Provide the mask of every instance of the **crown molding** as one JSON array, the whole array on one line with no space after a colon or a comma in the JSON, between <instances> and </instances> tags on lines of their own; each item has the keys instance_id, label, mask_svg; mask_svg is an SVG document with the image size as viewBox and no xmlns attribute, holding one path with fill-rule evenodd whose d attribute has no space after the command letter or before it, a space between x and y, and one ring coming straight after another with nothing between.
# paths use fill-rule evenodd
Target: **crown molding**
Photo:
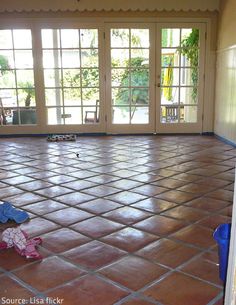
<instances>
[{"instance_id":1,"label":"crown molding","mask_svg":"<svg viewBox=\"0 0 236 305\"><path fill-rule=\"evenodd\" d=\"M97 0L99 1L91 0L39 0L0 0L0 12L62 12L67 11L71 12L80 11L128 11L194 11L219 11L219 4L220 0L147 0Z\"/></svg>"}]
</instances>

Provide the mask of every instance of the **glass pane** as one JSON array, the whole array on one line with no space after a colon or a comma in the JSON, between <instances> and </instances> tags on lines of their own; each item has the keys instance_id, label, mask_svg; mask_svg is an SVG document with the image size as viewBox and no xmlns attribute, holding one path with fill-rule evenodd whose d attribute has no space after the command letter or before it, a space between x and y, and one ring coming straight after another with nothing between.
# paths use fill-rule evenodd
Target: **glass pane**
<instances>
[{"instance_id":1,"label":"glass pane","mask_svg":"<svg viewBox=\"0 0 236 305\"><path fill-rule=\"evenodd\" d=\"M81 69L82 85L84 87L99 87L99 70L97 69Z\"/></svg>"},{"instance_id":2,"label":"glass pane","mask_svg":"<svg viewBox=\"0 0 236 305\"><path fill-rule=\"evenodd\" d=\"M1 124L4 125L12 125L13 123L13 111L15 111L15 108L9 108L5 107L4 110L4 115L5 116L1 117Z\"/></svg>"},{"instance_id":3,"label":"glass pane","mask_svg":"<svg viewBox=\"0 0 236 305\"><path fill-rule=\"evenodd\" d=\"M185 104L196 104L197 102L197 87L181 87L180 92L180 103Z\"/></svg>"},{"instance_id":4,"label":"glass pane","mask_svg":"<svg viewBox=\"0 0 236 305\"><path fill-rule=\"evenodd\" d=\"M85 49L81 50L81 58L82 64L81 62L82 67L97 67L99 66L98 61L98 49Z\"/></svg>"},{"instance_id":5,"label":"glass pane","mask_svg":"<svg viewBox=\"0 0 236 305\"><path fill-rule=\"evenodd\" d=\"M196 29L189 28L185 29L181 29L181 46L183 47L184 45L190 47L198 47L199 45L199 29Z\"/></svg>"},{"instance_id":6,"label":"glass pane","mask_svg":"<svg viewBox=\"0 0 236 305\"><path fill-rule=\"evenodd\" d=\"M198 67L199 65L198 61L199 59L199 51L198 49L196 50L191 50L195 53L193 57L193 58L188 57L188 54L184 55L181 55L181 66L184 67Z\"/></svg>"},{"instance_id":7,"label":"glass pane","mask_svg":"<svg viewBox=\"0 0 236 305\"><path fill-rule=\"evenodd\" d=\"M46 105L49 106L59 106L63 105L62 98L62 93L60 89L46 89L45 92Z\"/></svg>"},{"instance_id":8,"label":"glass pane","mask_svg":"<svg viewBox=\"0 0 236 305\"><path fill-rule=\"evenodd\" d=\"M139 66L148 67L149 65L149 50L143 49L131 49L131 61L130 65L133 66Z\"/></svg>"},{"instance_id":9,"label":"glass pane","mask_svg":"<svg viewBox=\"0 0 236 305\"><path fill-rule=\"evenodd\" d=\"M131 89L132 103L136 104L137 105L148 105L149 103L149 91L148 89L134 88L136 89Z\"/></svg>"},{"instance_id":10,"label":"glass pane","mask_svg":"<svg viewBox=\"0 0 236 305\"><path fill-rule=\"evenodd\" d=\"M61 47L64 48L79 48L79 31L75 29L62 29L61 32Z\"/></svg>"},{"instance_id":11,"label":"glass pane","mask_svg":"<svg viewBox=\"0 0 236 305\"><path fill-rule=\"evenodd\" d=\"M112 86L117 87L121 86L125 87L130 86L130 81L129 76L130 74L128 69L112 69L111 74L112 82Z\"/></svg>"},{"instance_id":12,"label":"glass pane","mask_svg":"<svg viewBox=\"0 0 236 305\"><path fill-rule=\"evenodd\" d=\"M168 28L170 29L162 29L162 47L178 47L180 44L180 29L174 29Z\"/></svg>"},{"instance_id":13,"label":"glass pane","mask_svg":"<svg viewBox=\"0 0 236 305\"><path fill-rule=\"evenodd\" d=\"M5 69L13 69L15 66L14 62L13 51L5 51L1 50L0 53L0 68L4 70Z\"/></svg>"},{"instance_id":14,"label":"glass pane","mask_svg":"<svg viewBox=\"0 0 236 305\"><path fill-rule=\"evenodd\" d=\"M13 34L14 46L15 49L31 49L32 47L32 43L31 30L27 30L17 29L18 30L13 30Z\"/></svg>"},{"instance_id":15,"label":"glass pane","mask_svg":"<svg viewBox=\"0 0 236 305\"><path fill-rule=\"evenodd\" d=\"M178 108L177 106L167 105L165 106L161 106L161 123L178 123L178 116L179 118Z\"/></svg>"},{"instance_id":16,"label":"glass pane","mask_svg":"<svg viewBox=\"0 0 236 305\"><path fill-rule=\"evenodd\" d=\"M111 47L129 47L129 29L111 29Z\"/></svg>"},{"instance_id":17,"label":"glass pane","mask_svg":"<svg viewBox=\"0 0 236 305\"><path fill-rule=\"evenodd\" d=\"M161 89L161 103L162 105L169 104L178 104L179 102L179 88L175 87L165 87Z\"/></svg>"},{"instance_id":18,"label":"glass pane","mask_svg":"<svg viewBox=\"0 0 236 305\"><path fill-rule=\"evenodd\" d=\"M11 49L13 48L12 41L12 35L11 30L0 30L0 49Z\"/></svg>"},{"instance_id":19,"label":"glass pane","mask_svg":"<svg viewBox=\"0 0 236 305\"><path fill-rule=\"evenodd\" d=\"M51 50L45 50L47 51L43 51L43 67L46 68L60 68L61 66L61 59L60 52L58 50L54 50L50 51Z\"/></svg>"},{"instance_id":20,"label":"glass pane","mask_svg":"<svg viewBox=\"0 0 236 305\"><path fill-rule=\"evenodd\" d=\"M17 105L17 101L16 90L13 90L8 89L4 90L0 90L0 96L2 100L3 107L16 107Z\"/></svg>"},{"instance_id":21,"label":"glass pane","mask_svg":"<svg viewBox=\"0 0 236 305\"><path fill-rule=\"evenodd\" d=\"M131 86L149 86L149 70L147 69L142 69L136 68L138 69L132 69L131 72Z\"/></svg>"},{"instance_id":22,"label":"glass pane","mask_svg":"<svg viewBox=\"0 0 236 305\"><path fill-rule=\"evenodd\" d=\"M161 85L164 86L175 86L179 85L179 70L180 69L176 68L169 67L167 68L162 69L161 76Z\"/></svg>"},{"instance_id":23,"label":"glass pane","mask_svg":"<svg viewBox=\"0 0 236 305\"><path fill-rule=\"evenodd\" d=\"M197 107L195 106L184 106L181 111L181 122L188 123L196 123L197 121Z\"/></svg>"},{"instance_id":24,"label":"glass pane","mask_svg":"<svg viewBox=\"0 0 236 305\"><path fill-rule=\"evenodd\" d=\"M147 29L131 29L131 47L136 47L149 48L149 30Z\"/></svg>"},{"instance_id":25,"label":"glass pane","mask_svg":"<svg viewBox=\"0 0 236 305\"><path fill-rule=\"evenodd\" d=\"M17 86L18 88L22 87L26 87L26 88L30 87L30 88L34 87L34 77L33 70L18 70L16 71L17 81Z\"/></svg>"},{"instance_id":26,"label":"glass pane","mask_svg":"<svg viewBox=\"0 0 236 305\"><path fill-rule=\"evenodd\" d=\"M99 123L99 106L97 105L98 106L90 107L83 107L83 113L84 123L87 124L94 124Z\"/></svg>"},{"instance_id":27,"label":"glass pane","mask_svg":"<svg viewBox=\"0 0 236 305\"><path fill-rule=\"evenodd\" d=\"M36 110L31 108L32 109L20 109L19 114L20 124L24 125L31 124L35 124L37 123L36 118ZM16 124L16 122L14 122L14 110L13 112L13 124Z\"/></svg>"},{"instance_id":28,"label":"glass pane","mask_svg":"<svg viewBox=\"0 0 236 305\"><path fill-rule=\"evenodd\" d=\"M18 89L18 100L19 106L24 107L29 107L34 106L36 105L35 100L35 92L34 88L25 88L23 89Z\"/></svg>"},{"instance_id":29,"label":"glass pane","mask_svg":"<svg viewBox=\"0 0 236 305\"><path fill-rule=\"evenodd\" d=\"M46 109L48 110L48 124L51 125L59 125L64 123L64 119L62 117L63 112L63 108L57 107L59 108L50 108Z\"/></svg>"},{"instance_id":30,"label":"glass pane","mask_svg":"<svg viewBox=\"0 0 236 305\"><path fill-rule=\"evenodd\" d=\"M149 108L147 107L131 107L131 124L148 124L149 122Z\"/></svg>"},{"instance_id":31,"label":"glass pane","mask_svg":"<svg viewBox=\"0 0 236 305\"><path fill-rule=\"evenodd\" d=\"M130 122L130 108L128 107L113 107L113 124L129 124Z\"/></svg>"},{"instance_id":32,"label":"glass pane","mask_svg":"<svg viewBox=\"0 0 236 305\"><path fill-rule=\"evenodd\" d=\"M179 66L179 62L180 54L177 50L178 49L162 49L161 62L162 67L175 66Z\"/></svg>"},{"instance_id":33,"label":"glass pane","mask_svg":"<svg viewBox=\"0 0 236 305\"><path fill-rule=\"evenodd\" d=\"M82 91L82 95L83 105L96 105L96 101L99 100L99 90L96 88L83 88Z\"/></svg>"},{"instance_id":34,"label":"glass pane","mask_svg":"<svg viewBox=\"0 0 236 305\"><path fill-rule=\"evenodd\" d=\"M64 105L68 105L73 106L81 105L81 94L80 89L76 89L70 88L68 89L64 89Z\"/></svg>"},{"instance_id":35,"label":"glass pane","mask_svg":"<svg viewBox=\"0 0 236 305\"><path fill-rule=\"evenodd\" d=\"M46 69L48 70L44 70L44 81L45 87L61 87L62 84L61 79L61 70L57 69Z\"/></svg>"},{"instance_id":36,"label":"glass pane","mask_svg":"<svg viewBox=\"0 0 236 305\"><path fill-rule=\"evenodd\" d=\"M3 70L1 71L0 72L0 88L14 88L16 87L15 80L15 75L14 71L10 70Z\"/></svg>"},{"instance_id":37,"label":"glass pane","mask_svg":"<svg viewBox=\"0 0 236 305\"><path fill-rule=\"evenodd\" d=\"M59 30L45 29L44 28L41 32L42 36L42 47L45 48L60 48L60 35Z\"/></svg>"},{"instance_id":38,"label":"glass pane","mask_svg":"<svg viewBox=\"0 0 236 305\"><path fill-rule=\"evenodd\" d=\"M66 107L65 110L65 124L82 124L81 109L81 107Z\"/></svg>"},{"instance_id":39,"label":"glass pane","mask_svg":"<svg viewBox=\"0 0 236 305\"><path fill-rule=\"evenodd\" d=\"M80 32L80 37L81 47L84 48L98 48L98 33L97 29L81 29Z\"/></svg>"},{"instance_id":40,"label":"glass pane","mask_svg":"<svg viewBox=\"0 0 236 305\"><path fill-rule=\"evenodd\" d=\"M182 67L181 72L181 85L190 86L197 85L198 83L198 68L192 68L194 69L188 68L183 69Z\"/></svg>"},{"instance_id":41,"label":"glass pane","mask_svg":"<svg viewBox=\"0 0 236 305\"><path fill-rule=\"evenodd\" d=\"M63 69L63 86L66 87L80 87L81 85L80 80L80 70L78 69Z\"/></svg>"},{"instance_id":42,"label":"glass pane","mask_svg":"<svg viewBox=\"0 0 236 305\"><path fill-rule=\"evenodd\" d=\"M30 49L29 51L23 50L18 50L20 51L15 51L15 67L18 68L33 68L33 59L32 52Z\"/></svg>"},{"instance_id":43,"label":"glass pane","mask_svg":"<svg viewBox=\"0 0 236 305\"><path fill-rule=\"evenodd\" d=\"M114 67L125 67L129 65L129 50L127 49L112 49L111 52L111 66Z\"/></svg>"},{"instance_id":44,"label":"glass pane","mask_svg":"<svg viewBox=\"0 0 236 305\"><path fill-rule=\"evenodd\" d=\"M80 54L79 50L62 50L62 64L63 68L76 68L80 67Z\"/></svg>"},{"instance_id":45,"label":"glass pane","mask_svg":"<svg viewBox=\"0 0 236 305\"><path fill-rule=\"evenodd\" d=\"M120 88L118 89L112 88L112 101L113 105L125 105L130 104L130 89L126 89Z\"/></svg>"}]
</instances>

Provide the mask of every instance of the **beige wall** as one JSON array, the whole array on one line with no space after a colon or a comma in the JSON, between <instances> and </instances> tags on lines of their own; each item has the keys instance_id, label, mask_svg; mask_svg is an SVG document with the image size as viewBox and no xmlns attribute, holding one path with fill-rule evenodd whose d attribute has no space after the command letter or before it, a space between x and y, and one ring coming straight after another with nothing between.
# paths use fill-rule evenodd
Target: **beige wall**
<instances>
[{"instance_id":1,"label":"beige wall","mask_svg":"<svg viewBox=\"0 0 236 305\"><path fill-rule=\"evenodd\" d=\"M236 0L222 0L219 22L218 33L217 58L216 88L215 105L215 133L220 136L236 144L236 12Z\"/></svg>"}]
</instances>

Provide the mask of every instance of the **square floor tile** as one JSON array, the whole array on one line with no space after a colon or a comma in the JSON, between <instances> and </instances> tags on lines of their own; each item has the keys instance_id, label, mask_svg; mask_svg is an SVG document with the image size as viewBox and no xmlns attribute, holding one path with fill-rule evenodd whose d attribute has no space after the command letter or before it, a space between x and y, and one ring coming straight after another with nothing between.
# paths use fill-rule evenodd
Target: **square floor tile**
<instances>
[{"instance_id":1,"label":"square floor tile","mask_svg":"<svg viewBox=\"0 0 236 305\"><path fill-rule=\"evenodd\" d=\"M72 207L64 209L57 211L55 211L51 213L44 215L44 217L57 223L63 226L71 225L72 224L76 222L79 222L86 219L91 217L94 216L94 215L85 211Z\"/></svg>"},{"instance_id":2,"label":"square floor tile","mask_svg":"<svg viewBox=\"0 0 236 305\"><path fill-rule=\"evenodd\" d=\"M5 299L29 299L29 298L34 296L32 292L28 290L24 287L14 280L6 276L4 276L0 278L1 282L0 289L0 294L1 298L6 298L2 301L8 301Z\"/></svg>"},{"instance_id":3,"label":"square floor tile","mask_svg":"<svg viewBox=\"0 0 236 305\"><path fill-rule=\"evenodd\" d=\"M132 228L125 228L107 236L101 239L105 242L115 246L124 250L128 252L133 252L138 250L148 244L158 239L158 237L154 235Z\"/></svg>"},{"instance_id":4,"label":"square floor tile","mask_svg":"<svg viewBox=\"0 0 236 305\"><path fill-rule=\"evenodd\" d=\"M25 257L21 256L16 252L14 248L10 248L10 249L1 250L0 253L0 267L8 271L27 265L33 262L32 261L32 260ZM37 252L43 256L44 258L48 256L49 255L48 251L47 251L41 247L37 247ZM0 281L1 283L1 279ZM1 297L1 293L0 295Z\"/></svg>"},{"instance_id":5,"label":"square floor tile","mask_svg":"<svg viewBox=\"0 0 236 305\"><path fill-rule=\"evenodd\" d=\"M186 222L181 221L169 218L162 216L157 215L149 218L145 220L139 222L133 225L135 228L143 230L150 233L163 236L164 235L168 235L175 232L179 230L187 225Z\"/></svg>"},{"instance_id":6,"label":"square floor tile","mask_svg":"<svg viewBox=\"0 0 236 305\"><path fill-rule=\"evenodd\" d=\"M91 188L82 190L84 193L98 197L102 197L112 195L112 194L120 192L120 190L116 188L105 185L98 185L100 186L95 186Z\"/></svg>"},{"instance_id":7,"label":"square floor tile","mask_svg":"<svg viewBox=\"0 0 236 305\"><path fill-rule=\"evenodd\" d=\"M168 267L175 268L187 261L189 260L199 253L200 252L196 249L192 247L186 246L183 244L179 243L166 239L162 239L150 244L136 252L136 254L157 263L168 266Z\"/></svg>"},{"instance_id":8,"label":"square floor tile","mask_svg":"<svg viewBox=\"0 0 236 305\"><path fill-rule=\"evenodd\" d=\"M74 181L66 183L63 184L64 187L70 188L74 190L78 191L88 188L96 186L97 184L84 180L78 180Z\"/></svg>"},{"instance_id":9,"label":"square floor tile","mask_svg":"<svg viewBox=\"0 0 236 305\"><path fill-rule=\"evenodd\" d=\"M122 192L108 196L107 199L109 199L122 204L127 205L146 199L147 197L140 194L134 193L130 191L124 191Z\"/></svg>"},{"instance_id":10,"label":"square floor tile","mask_svg":"<svg viewBox=\"0 0 236 305\"><path fill-rule=\"evenodd\" d=\"M139 186L143 184L142 183L135 181L127 179L120 179L120 180L112 182L106 185L110 186L123 190L128 190Z\"/></svg>"},{"instance_id":11,"label":"square floor tile","mask_svg":"<svg viewBox=\"0 0 236 305\"><path fill-rule=\"evenodd\" d=\"M147 184L140 186L132 189L132 193L133 192L147 196L154 196L162 193L168 190L168 189L163 187Z\"/></svg>"},{"instance_id":12,"label":"square floor tile","mask_svg":"<svg viewBox=\"0 0 236 305\"><path fill-rule=\"evenodd\" d=\"M42 241L42 246L47 249L53 252L59 253L78 246L88 242L91 240L87 237L79 233L69 229L70 228L62 228L57 230L56 230L43 235L41 235Z\"/></svg>"},{"instance_id":13,"label":"square floor tile","mask_svg":"<svg viewBox=\"0 0 236 305\"><path fill-rule=\"evenodd\" d=\"M144 219L149 217L153 214L146 212L130 207L123 207L113 211L103 214L103 217L105 217L111 220L122 223L123 224L129 225Z\"/></svg>"},{"instance_id":14,"label":"square floor tile","mask_svg":"<svg viewBox=\"0 0 236 305\"><path fill-rule=\"evenodd\" d=\"M218 211L218 210L222 209L228 205L229 205L229 202L215 199L212 198L210 199L206 197L201 197L199 198L194 200L187 203L187 205L192 207L195 208L201 209L205 211L212 212Z\"/></svg>"},{"instance_id":15,"label":"square floor tile","mask_svg":"<svg viewBox=\"0 0 236 305\"><path fill-rule=\"evenodd\" d=\"M78 205L80 206L78 207L94 214L101 214L121 207L123 206L113 201L102 198L99 198L94 200Z\"/></svg>"},{"instance_id":16,"label":"square floor tile","mask_svg":"<svg viewBox=\"0 0 236 305\"><path fill-rule=\"evenodd\" d=\"M55 198L53 199L56 200L57 200L70 206L73 206L95 199L95 197L87 194L84 194L80 192L73 192L73 193L62 195Z\"/></svg>"},{"instance_id":17,"label":"square floor tile","mask_svg":"<svg viewBox=\"0 0 236 305\"><path fill-rule=\"evenodd\" d=\"M49 187L53 186L54 185L45 181L35 180L34 181L25 183L24 184L20 184L19 187L24 190L29 191L33 191Z\"/></svg>"},{"instance_id":18,"label":"square floor tile","mask_svg":"<svg viewBox=\"0 0 236 305\"><path fill-rule=\"evenodd\" d=\"M211 192L212 191L217 187L215 186L214 186L206 184L190 183L190 184L183 186L177 189L180 191L182 191L192 193L199 194L199 195Z\"/></svg>"},{"instance_id":19,"label":"square floor tile","mask_svg":"<svg viewBox=\"0 0 236 305\"><path fill-rule=\"evenodd\" d=\"M144 294L153 298L159 302L166 305L181 305L185 304L192 305L206 305L212 300L220 293L220 289L196 279L190 277L179 273L173 273L156 284L147 289ZM169 293L174 292L175 293Z\"/></svg>"},{"instance_id":20,"label":"square floor tile","mask_svg":"<svg viewBox=\"0 0 236 305\"><path fill-rule=\"evenodd\" d=\"M66 284L61 287L50 292L47 296L51 297L63 299L66 305L75 305L75 299L76 301L76 305L99 305L97 304L106 305L112 305L114 304L129 294L126 290L120 288L113 284L107 282L103 280L92 275L87 276L82 278Z\"/></svg>"},{"instance_id":21,"label":"square floor tile","mask_svg":"<svg viewBox=\"0 0 236 305\"><path fill-rule=\"evenodd\" d=\"M52 212L56 210L59 210L67 207L67 206L63 204L49 199L50 200L39 201L41 202L31 204L26 206L24 206L24 209L38 215L43 215Z\"/></svg>"},{"instance_id":22,"label":"square floor tile","mask_svg":"<svg viewBox=\"0 0 236 305\"><path fill-rule=\"evenodd\" d=\"M172 237L187 243L194 245L198 247L205 248L207 249L215 244L215 242L212 235L213 231L207 228L195 225L191 225L183 229L172 235Z\"/></svg>"},{"instance_id":23,"label":"square floor tile","mask_svg":"<svg viewBox=\"0 0 236 305\"><path fill-rule=\"evenodd\" d=\"M221 200L228 201L231 203L233 202L233 192L229 190L221 189L217 189L219 190L216 190L207 194L207 197L214 198Z\"/></svg>"},{"instance_id":24,"label":"square floor tile","mask_svg":"<svg viewBox=\"0 0 236 305\"><path fill-rule=\"evenodd\" d=\"M176 190L171 190L156 196L157 198L173 202L177 204L182 204L189 201L194 199L195 198L200 196L197 194L190 193L178 191Z\"/></svg>"},{"instance_id":25,"label":"square floor tile","mask_svg":"<svg viewBox=\"0 0 236 305\"><path fill-rule=\"evenodd\" d=\"M221 224L224 223L231 223L231 217L220 215L218 215L214 214L198 222L197 224L203 226L210 228L214 230Z\"/></svg>"},{"instance_id":26,"label":"square floor tile","mask_svg":"<svg viewBox=\"0 0 236 305\"><path fill-rule=\"evenodd\" d=\"M109 234L122 228L124 225L99 217L96 217L89 219L81 222L70 227L77 231L90 237L97 238L99 238L105 235Z\"/></svg>"},{"instance_id":27,"label":"square floor tile","mask_svg":"<svg viewBox=\"0 0 236 305\"><path fill-rule=\"evenodd\" d=\"M4 200L9 202L13 204L16 207L21 207L26 205L29 204L37 202L44 200L45 200L45 197L40 196L32 193L26 192L28 193L23 193L15 195L10 197L4 198Z\"/></svg>"},{"instance_id":28,"label":"square floor tile","mask_svg":"<svg viewBox=\"0 0 236 305\"><path fill-rule=\"evenodd\" d=\"M193 222L199 221L201 219L208 216L209 214L209 213L196 209L190 207L184 206L178 206L176 207L160 214L163 215L186 221Z\"/></svg>"},{"instance_id":29,"label":"square floor tile","mask_svg":"<svg viewBox=\"0 0 236 305\"><path fill-rule=\"evenodd\" d=\"M189 274L199 278L218 285L222 285L224 283L220 280L219 275L219 267L218 262L213 261L208 259L208 256L205 254L203 254L185 265L185 266L181 268L181 272L182 271Z\"/></svg>"},{"instance_id":30,"label":"square floor tile","mask_svg":"<svg viewBox=\"0 0 236 305\"><path fill-rule=\"evenodd\" d=\"M101 267L116 261L126 254L126 252L98 241L93 241L83 245L75 248L65 252L62 255L72 262L80 265L90 269L96 269L101 268Z\"/></svg>"},{"instance_id":31,"label":"square floor tile","mask_svg":"<svg viewBox=\"0 0 236 305\"><path fill-rule=\"evenodd\" d=\"M151 282L160 278L164 274L169 270L147 261L141 258L129 256L111 265L100 270L99 272L113 281L117 282L126 287L133 290L138 290L142 288Z\"/></svg>"},{"instance_id":32,"label":"square floor tile","mask_svg":"<svg viewBox=\"0 0 236 305\"><path fill-rule=\"evenodd\" d=\"M41 218L34 218L27 222L20 225L20 228L25 231L31 237L38 236L41 234L46 233L59 228L59 225L56 224L48 220Z\"/></svg>"},{"instance_id":33,"label":"square floor tile","mask_svg":"<svg viewBox=\"0 0 236 305\"><path fill-rule=\"evenodd\" d=\"M159 180L153 183L156 185L170 189L174 189L182 186L188 184L186 183L188 182L175 179L169 178L165 178L161 180Z\"/></svg>"},{"instance_id":34,"label":"square floor tile","mask_svg":"<svg viewBox=\"0 0 236 305\"><path fill-rule=\"evenodd\" d=\"M53 197L59 196L60 195L64 195L64 194L72 192L72 190L61 186L53 186L51 187L42 189L35 191L37 193L44 196L52 198Z\"/></svg>"},{"instance_id":35,"label":"square floor tile","mask_svg":"<svg viewBox=\"0 0 236 305\"><path fill-rule=\"evenodd\" d=\"M145 210L152 213L157 213L157 214L164 211L176 206L176 204L172 202L170 202L163 200L155 198L149 198L144 200L143 200L131 205L131 207L139 208L140 209Z\"/></svg>"},{"instance_id":36,"label":"square floor tile","mask_svg":"<svg viewBox=\"0 0 236 305\"><path fill-rule=\"evenodd\" d=\"M68 262L65 261L58 257L54 256L55 257L50 257L40 261L34 263L14 272L15 275L28 284L34 287L40 291L44 291L55 287L80 276L85 273L78 268Z\"/></svg>"}]
</instances>

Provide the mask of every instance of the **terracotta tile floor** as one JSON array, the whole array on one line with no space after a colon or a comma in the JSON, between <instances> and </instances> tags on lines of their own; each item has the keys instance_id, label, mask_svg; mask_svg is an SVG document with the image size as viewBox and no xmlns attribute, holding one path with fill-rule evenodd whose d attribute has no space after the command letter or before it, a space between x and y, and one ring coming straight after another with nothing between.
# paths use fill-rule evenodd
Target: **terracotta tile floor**
<instances>
[{"instance_id":1,"label":"terracotta tile floor","mask_svg":"<svg viewBox=\"0 0 236 305\"><path fill-rule=\"evenodd\" d=\"M44 258L40 261L28 260L20 256L12 249L0 251L0 295L8 298L55 297L64 299L63 305L152 305L214 305L223 304L223 286L218 277L218 258L216 244L212 236L214 230L221 222L230 222L232 213L233 184L236 149L213 137L203 136L100 136L96 137L78 137L76 142L49 143L43 138L0 138L0 201L8 200L17 207L29 212L31 220L20 226L31 236L42 236L43 242L39 249ZM0 232L9 227L16 225L12 222L0 225Z\"/></svg>"}]
</instances>

